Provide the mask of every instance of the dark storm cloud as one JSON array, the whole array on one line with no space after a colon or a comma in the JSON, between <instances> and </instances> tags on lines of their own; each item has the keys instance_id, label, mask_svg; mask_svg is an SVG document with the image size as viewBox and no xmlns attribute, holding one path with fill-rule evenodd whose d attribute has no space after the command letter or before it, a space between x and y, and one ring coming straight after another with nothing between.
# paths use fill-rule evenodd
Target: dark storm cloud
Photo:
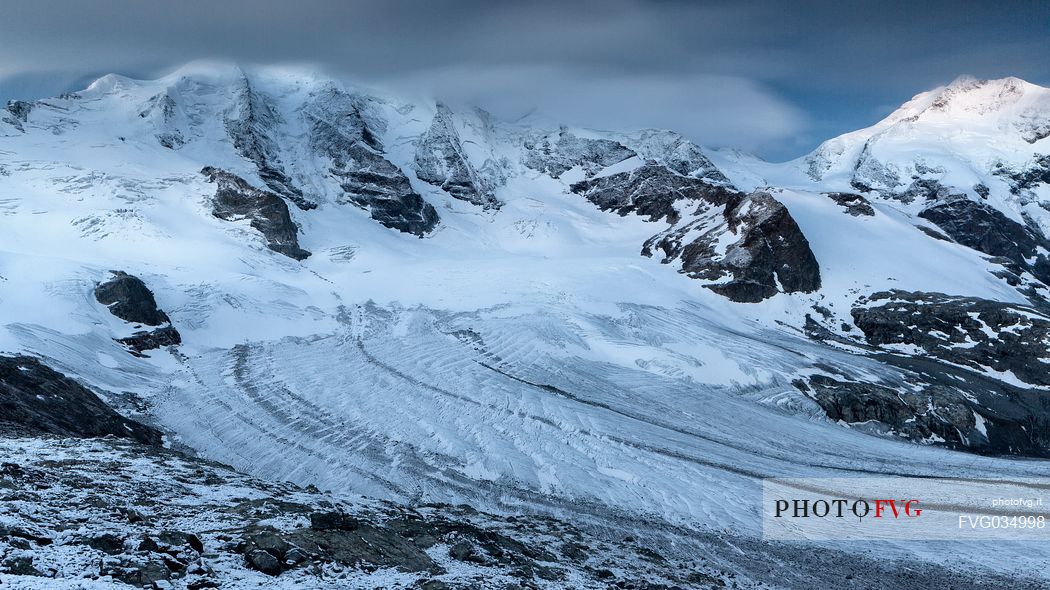
<instances>
[{"instance_id":1,"label":"dark storm cloud","mask_svg":"<svg viewBox=\"0 0 1050 590\"><path fill-rule=\"evenodd\" d=\"M310 63L363 82L436 95L456 103L477 103L508 119L537 108L551 118L582 125L617 128L652 126L675 128L705 144L741 147L776 157L796 156L828 136L871 123L912 95L966 73L984 77L1019 76L1041 84L1049 83L1050 2L714 2L614 0L573 2L538 1L514 3L488 1L282 2L258 0L155 2L124 0L64 2L40 1L0 3L0 98L44 96L82 85L87 76L110 72L150 76L192 59L218 57L253 63Z\"/></svg>"}]
</instances>

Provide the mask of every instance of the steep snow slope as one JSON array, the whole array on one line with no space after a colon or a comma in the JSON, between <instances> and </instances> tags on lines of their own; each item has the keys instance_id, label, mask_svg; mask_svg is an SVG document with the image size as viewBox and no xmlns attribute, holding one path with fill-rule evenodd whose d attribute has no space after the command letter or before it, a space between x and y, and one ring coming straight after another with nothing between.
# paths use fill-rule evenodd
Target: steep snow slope
<instances>
[{"instance_id":1,"label":"steep snow slope","mask_svg":"<svg viewBox=\"0 0 1050 590\"><path fill-rule=\"evenodd\" d=\"M76 95L8 107L0 130L0 350L35 354L102 391L136 393L172 440L258 476L405 501L466 501L493 510L554 511L585 523L653 533L669 524L754 537L760 534L757 505L761 477L882 473L963 477L1048 477L1046 462L975 456L863 434L824 419L825 411L792 383L832 371L844 380L920 390L930 384L906 358L873 355L850 316L859 299L879 291L938 292L1016 304L1029 302L1026 285L994 274L1000 266L960 242L932 238L933 224L899 201L870 193L872 214L855 215L820 190L849 189L849 164L836 159L815 187L802 168L769 167L770 196L789 210L820 268L820 289L793 293L782 287L757 304L734 303L657 259L639 255L646 240L675 227L689 227L682 243L695 243L689 224L724 211L704 198L672 200L666 213L685 226L601 210L571 186L630 175L646 166L666 167L674 178L714 187L751 189L731 165L720 171L701 149L670 132L612 133L567 128L549 131L502 123L481 112L456 113L431 102L409 102L300 72L197 63L153 82L108 75ZM113 340L135 330L93 299L92 288L112 270L125 271L143 279L182 336L182 345L138 359ZM273 250L256 223L263 211L216 216L216 186L200 170L210 166L240 178L255 191L283 197L299 246L311 255L299 261ZM922 559L946 561L951 551L982 567L1009 568L1045 562L1045 549L1007 545L994 559L973 546L924 548ZM986 397L996 386L1038 393L1038 385L986 369L958 378ZM1032 207L1003 185L989 184L995 209L1018 219ZM715 225L710 244L717 260L738 237L736 225ZM973 422L957 445L998 450ZM1006 411L982 397L974 407L996 430ZM810 339L814 317L833 335ZM1023 113L1036 104L1020 82ZM905 543L891 552L900 557L920 550Z\"/></svg>"}]
</instances>

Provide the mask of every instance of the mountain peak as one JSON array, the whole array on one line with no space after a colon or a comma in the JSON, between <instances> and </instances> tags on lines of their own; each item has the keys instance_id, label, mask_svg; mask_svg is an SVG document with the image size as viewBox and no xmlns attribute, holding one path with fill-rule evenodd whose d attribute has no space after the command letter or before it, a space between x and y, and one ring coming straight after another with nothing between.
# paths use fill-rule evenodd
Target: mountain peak
<instances>
[{"instance_id":1,"label":"mountain peak","mask_svg":"<svg viewBox=\"0 0 1050 590\"><path fill-rule=\"evenodd\" d=\"M1031 100L1045 100L1050 90L1015 77L988 80L966 75L958 77L948 85L920 95L930 100L927 108L934 111L950 112L957 116L963 113L973 113L979 115L1003 111L1013 111L1013 106L1023 109L1030 105Z\"/></svg>"}]
</instances>

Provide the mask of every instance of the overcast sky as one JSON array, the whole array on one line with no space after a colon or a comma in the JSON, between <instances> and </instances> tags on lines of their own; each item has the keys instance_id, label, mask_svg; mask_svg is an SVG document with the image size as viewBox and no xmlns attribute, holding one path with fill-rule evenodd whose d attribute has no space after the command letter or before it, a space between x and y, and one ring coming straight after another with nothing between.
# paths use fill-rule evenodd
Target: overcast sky
<instances>
[{"instance_id":1,"label":"overcast sky","mask_svg":"<svg viewBox=\"0 0 1050 590\"><path fill-rule=\"evenodd\" d=\"M1050 86L1050 1L881 0L872 2L624 0L499 2L495 0L417 1L223 0L107 0L79 1L25 0L0 3L0 100L48 96L84 86L91 79L108 71L149 78L195 58L228 58L244 63L308 63L368 84L430 94L454 104L476 104L510 120L537 108L543 115L569 124L616 129L670 127L705 145L741 148L778 161L803 154L825 138L873 123L913 95L969 73L986 79L1011 75Z\"/></svg>"}]
</instances>

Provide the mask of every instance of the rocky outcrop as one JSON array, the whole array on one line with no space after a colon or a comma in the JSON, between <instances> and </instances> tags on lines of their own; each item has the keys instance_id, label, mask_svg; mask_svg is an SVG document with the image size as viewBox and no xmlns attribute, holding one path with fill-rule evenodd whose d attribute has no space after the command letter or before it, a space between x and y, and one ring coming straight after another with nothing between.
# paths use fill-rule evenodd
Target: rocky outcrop
<instances>
[{"instance_id":1,"label":"rocky outcrop","mask_svg":"<svg viewBox=\"0 0 1050 590\"><path fill-rule=\"evenodd\" d=\"M547 174L554 178L558 178L567 171L580 165L586 176L590 177L607 167L637 155L636 153L620 143L609 139L580 138L563 128L553 136L549 135L527 138L524 142L524 151L523 162L525 166Z\"/></svg>"},{"instance_id":2,"label":"rocky outcrop","mask_svg":"<svg viewBox=\"0 0 1050 590\"><path fill-rule=\"evenodd\" d=\"M242 77L233 108L225 122L227 132L235 148L241 156L255 163L260 178L271 190L292 202L302 210L310 210L316 208L317 204L304 196L303 191L295 185L290 177L285 171L279 155L278 142L275 136L276 130L282 120L280 115L269 99L253 88L247 77Z\"/></svg>"},{"instance_id":3,"label":"rocky outcrop","mask_svg":"<svg viewBox=\"0 0 1050 590\"><path fill-rule=\"evenodd\" d=\"M1050 387L1050 319L1033 309L1004 303L974 298L956 297L935 293L892 291L873 294L851 311L855 325L860 328L869 344L882 347L893 345L915 346L931 357L983 372L1008 373L1023 383Z\"/></svg>"},{"instance_id":4,"label":"rocky outcrop","mask_svg":"<svg viewBox=\"0 0 1050 590\"><path fill-rule=\"evenodd\" d=\"M149 326L158 326L170 323L168 316L158 308L154 295L141 279L122 271L111 271L112 278L96 286L94 293L97 300L108 308L113 315L127 322L141 324Z\"/></svg>"},{"instance_id":5,"label":"rocky outcrop","mask_svg":"<svg viewBox=\"0 0 1050 590\"><path fill-rule=\"evenodd\" d=\"M93 393L75 381L53 370L35 358L26 356L0 356L0 423L6 430L26 434L49 434L64 437L97 437L111 435L153 445L161 444L162 436L159 431L119 415Z\"/></svg>"},{"instance_id":6,"label":"rocky outcrop","mask_svg":"<svg viewBox=\"0 0 1050 590\"><path fill-rule=\"evenodd\" d=\"M3 116L0 120L10 125L21 132L25 132L23 124L28 121L28 117L34 106L35 103L19 100L8 101L4 110Z\"/></svg>"},{"instance_id":7,"label":"rocky outcrop","mask_svg":"<svg viewBox=\"0 0 1050 590\"><path fill-rule=\"evenodd\" d=\"M752 193L726 205L724 217L730 232L738 237L736 241L728 245L721 259L713 259L705 255L711 245L682 253L682 269L686 274L707 275L718 272L731 276L732 280L707 287L737 302L758 302L779 292L812 292L821 288L819 266L806 238L784 205L766 193Z\"/></svg>"},{"instance_id":8,"label":"rocky outcrop","mask_svg":"<svg viewBox=\"0 0 1050 590\"><path fill-rule=\"evenodd\" d=\"M331 165L328 171L338 181L347 201L369 212L372 218L387 227L422 237L433 230L439 222L438 212L412 189L409 179L399 168L383 156L383 148L377 133L363 115L361 105L355 97L334 89L328 89L319 96L304 114L309 124L312 150L330 159Z\"/></svg>"},{"instance_id":9,"label":"rocky outcrop","mask_svg":"<svg viewBox=\"0 0 1050 590\"><path fill-rule=\"evenodd\" d=\"M415 153L416 175L420 180L439 187L455 198L480 206L485 209L498 209L501 204L493 194L492 189L473 166L463 151L462 143L454 122L451 110L445 104L438 104L436 114L429 128L420 139Z\"/></svg>"},{"instance_id":10,"label":"rocky outcrop","mask_svg":"<svg viewBox=\"0 0 1050 590\"><path fill-rule=\"evenodd\" d=\"M622 216L632 213L648 217L650 221L665 220L673 224L681 220L680 204L698 202L713 205L724 205L739 194L730 188L694 178L678 174L664 166L653 164L647 164L634 170L575 183L569 188L575 193L583 196L603 210L616 212Z\"/></svg>"},{"instance_id":11,"label":"rocky outcrop","mask_svg":"<svg viewBox=\"0 0 1050 590\"><path fill-rule=\"evenodd\" d=\"M1016 195L1025 195L1042 185L1050 185L1050 155L1036 154L1031 162L1024 169L1016 170L999 162L992 173L1005 179L1010 185L1011 192Z\"/></svg>"},{"instance_id":12,"label":"rocky outcrop","mask_svg":"<svg viewBox=\"0 0 1050 590\"><path fill-rule=\"evenodd\" d=\"M989 205L972 200L964 196L953 196L921 211L919 216L934 223L956 242L991 256L1000 257L1011 263L1010 268L1016 275L1026 270L1045 284L1050 285L1050 260L1047 253L1050 249L1050 242L1036 230L1013 220Z\"/></svg>"},{"instance_id":13,"label":"rocky outcrop","mask_svg":"<svg viewBox=\"0 0 1050 590\"><path fill-rule=\"evenodd\" d=\"M869 201L861 195L852 193L832 192L834 193L825 193L829 198L845 209L846 213L852 216L874 216L875 212Z\"/></svg>"},{"instance_id":14,"label":"rocky outcrop","mask_svg":"<svg viewBox=\"0 0 1050 590\"><path fill-rule=\"evenodd\" d=\"M1027 392L988 380L968 380L963 371L938 370L939 379L930 380L920 372L932 369L926 364L914 367L918 380L893 386L824 375L817 375L794 381L795 386L824 410L829 419L869 433L984 454L1016 455L1050 457L1050 412L1034 392Z\"/></svg>"},{"instance_id":15,"label":"rocky outcrop","mask_svg":"<svg viewBox=\"0 0 1050 590\"><path fill-rule=\"evenodd\" d=\"M656 250L664 254L662 262L680 261L680 272L699 280L710 281L704 286L736 302L759 302L780 292L811 292L820 288L819 266L806 238L786 208L768 193L744 194L725 186L678 174L663 166L648 164L634 170L572 184L571 190L583 196L603 209L625 215L632 213L649 217L650 221L666 220L672 227L648 239L641 250L643 255L651 257Z\"/></svg>"},{"instance_id":16,"label":"rocky outcrop","mask_svg":"<svg viewBox=\"0 0 1050 590\"><path fill-rule=\"evenodd\" d=\"M679 258L682 272L693 278L712 282L704 286L736 302L756 303L781 292L811 292L820 288L819 266L806 239L784 206L766 193L754 193L749 195L735 194L720 209L710 210L696 220L674 228L649 240L642 251L647 255L658 249L664 253L664 263ZM726 234L736 237L727 243ZM697 235L691 242L688 237Z\"/></svg>"},{"instance_id":17,"label":"rocky outcrop","mask_svg":"<svg viewBox=\"0 0 1050 590\"><path fill-rule=\"evenodd\" d=\"M298 242L298 229L292 220L288 207L280 196L274 193L254 188L243 179L231 173L211 167L205 167L201 172L209 181L216 184L216 191L212 203L214 216L227 221L249 220L251 227L257 230L264 236L268 248L296 260L302 260L309 257L311 253L300 248Z\"/></svg>"},{"instance_id":18,"label":"rocky outcrop","mask_svg":"<svg viewBox=\"0 0 1050 590\"><path fill-rule=\"evenodd\" d=\"M153 293L139 278L121 271L111 271L113 276L108 280L96 286L94 293L97 301L106 306L113 315L127 322L155 328L136 331L132 336L116 339L136 353L181 343L181 337L178 331L172 326L168 317L157 305Z\"/></svg>"}]
</instances>

